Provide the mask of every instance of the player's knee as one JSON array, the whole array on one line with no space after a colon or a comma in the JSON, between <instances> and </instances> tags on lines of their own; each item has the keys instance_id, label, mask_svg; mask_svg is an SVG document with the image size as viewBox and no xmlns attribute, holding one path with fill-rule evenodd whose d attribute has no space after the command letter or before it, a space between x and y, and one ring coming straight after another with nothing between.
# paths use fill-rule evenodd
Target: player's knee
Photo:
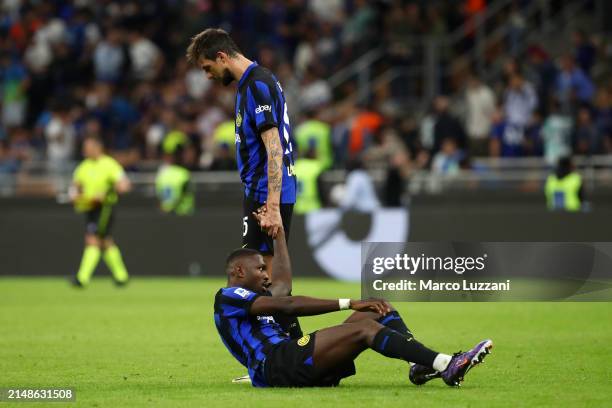
<instances>
[{"instance_id":1,"label":"player's knee","mask_svg":"<svg viewBox=\"0 0 612 408\"><path fill-rule=\"evenodd\" d=\"M85 236L85 244L88 246L94 246L101 247L101 243L99 238L96 236L92 234L89 234Z\"/></svg>"},{"instance_id":2,"label":"player's knee","mask_svg":"<svg viewBox=\"0 0 612 408\"><path fill-rule=\"evenodd\" d=\"M366 319L354 324L359 325L358 330L360 339L367 342L373 338L384 326L375 320Z\"/></svg>"}]
</instances>

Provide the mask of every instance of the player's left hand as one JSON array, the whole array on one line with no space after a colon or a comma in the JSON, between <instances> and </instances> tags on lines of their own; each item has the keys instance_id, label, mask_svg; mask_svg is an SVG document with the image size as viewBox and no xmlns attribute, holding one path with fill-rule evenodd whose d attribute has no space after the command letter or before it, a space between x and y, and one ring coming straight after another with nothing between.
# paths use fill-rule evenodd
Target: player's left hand
<instances>
[{"instance_id":1,"label":"player's left hand","mask_svg":"<svg viewBox=\"0 0 612 408\"><path fill-rule=\"evenodd\" d=\"M379 314L383 316L392 311L390 304L384 300L380 299L370 299L366 300L351 300L350 307L353 310L363 312L374 312Z\"/></svg>"}]
</instances>

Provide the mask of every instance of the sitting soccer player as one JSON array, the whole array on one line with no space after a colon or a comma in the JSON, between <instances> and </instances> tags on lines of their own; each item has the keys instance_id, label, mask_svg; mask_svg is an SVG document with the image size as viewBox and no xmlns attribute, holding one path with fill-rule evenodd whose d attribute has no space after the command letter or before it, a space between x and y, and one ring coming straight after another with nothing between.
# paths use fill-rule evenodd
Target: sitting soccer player
<instances>
[{"instance_id":1,"label":"sitting soccer player","mask_svg":"<svg viewBox=\"0 0 612 408\"><path fill-rule=\"evenodd\" d=\"M292 387L337 386L341 379L355 374L354 360L363 351L369 348L385 356L412 362L409 377L414 384L419 385L439 376L448 386L459 386L467 372L491 351L492 340L483 340L469 351L451 356L433 351L416 340L406 326L398 312L384 300L319 299L301 296L285 296L291 289L291 266L282 227L274 240L275 256L273 260L274 282L270 281L262 255L253 249L236 249L227 259L228 286L218 291L215 298L214 313L215 323L224 344L235 358L247 368L253 385L259 387ZM288 316L307 316L328 313L346 309L356 310L343 324L322 329L297 339L291 339L278 322ZM262 211L254 216L261 218Z\"/></svg>"}]
</instances>

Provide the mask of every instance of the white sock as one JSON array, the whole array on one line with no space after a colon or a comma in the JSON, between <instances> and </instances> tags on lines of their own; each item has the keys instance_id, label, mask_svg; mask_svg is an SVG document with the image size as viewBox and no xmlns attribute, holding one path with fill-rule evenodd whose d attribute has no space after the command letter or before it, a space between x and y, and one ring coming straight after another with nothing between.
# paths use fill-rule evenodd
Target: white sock
<instances>
[{"instance_id":1,"label":"white sock","mask_svg":"<svg viewBox=\"0 0 612 408\"><path fill-rule=\"evenodd\" d=\"M450 362L452 358L450 355L439 353L435 358L433 362L432 366L436 371L441 372L445 370Z\"/></svg>"}]
</instances>

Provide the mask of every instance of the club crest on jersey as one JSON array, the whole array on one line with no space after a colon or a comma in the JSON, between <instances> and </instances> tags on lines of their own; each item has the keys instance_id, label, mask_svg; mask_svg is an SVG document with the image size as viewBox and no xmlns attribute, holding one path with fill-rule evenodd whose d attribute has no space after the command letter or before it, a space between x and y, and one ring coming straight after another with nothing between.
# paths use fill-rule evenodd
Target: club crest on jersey
<instances>
[{"instance_id":1,"label":"club crest on jersey","mask_svg":"<svg viewBox=\"0 0 612 408\"><path fill-rule=\"evenodd\" d=\"M310 339L310 335L306 335L297 340L297 344L302 347L307 345L309 343Z\"/></svg>"},{"instance_id":2,"label":"club crest on jersey","mask_svg":"<svg viewBox=\"0 0 612 408\"><path fill-rule=\"evenodd\" d=\"M258 114L262 112L267 111L271 112L271 106L269 105L260 105L256 108L255 113Z\"/></svg>"},{"instance_id":3,"label":"club crest on jersey","mask_svg":"<svg viewBox=\"0 0 612 408\"><path fill-rule=\"evenodd\" d=\"M242 123L242 116L240 112L238 112L238 115L237 113L235 124L236 122L236 127L240 127Z\"/></svg>"}]
</instances>

